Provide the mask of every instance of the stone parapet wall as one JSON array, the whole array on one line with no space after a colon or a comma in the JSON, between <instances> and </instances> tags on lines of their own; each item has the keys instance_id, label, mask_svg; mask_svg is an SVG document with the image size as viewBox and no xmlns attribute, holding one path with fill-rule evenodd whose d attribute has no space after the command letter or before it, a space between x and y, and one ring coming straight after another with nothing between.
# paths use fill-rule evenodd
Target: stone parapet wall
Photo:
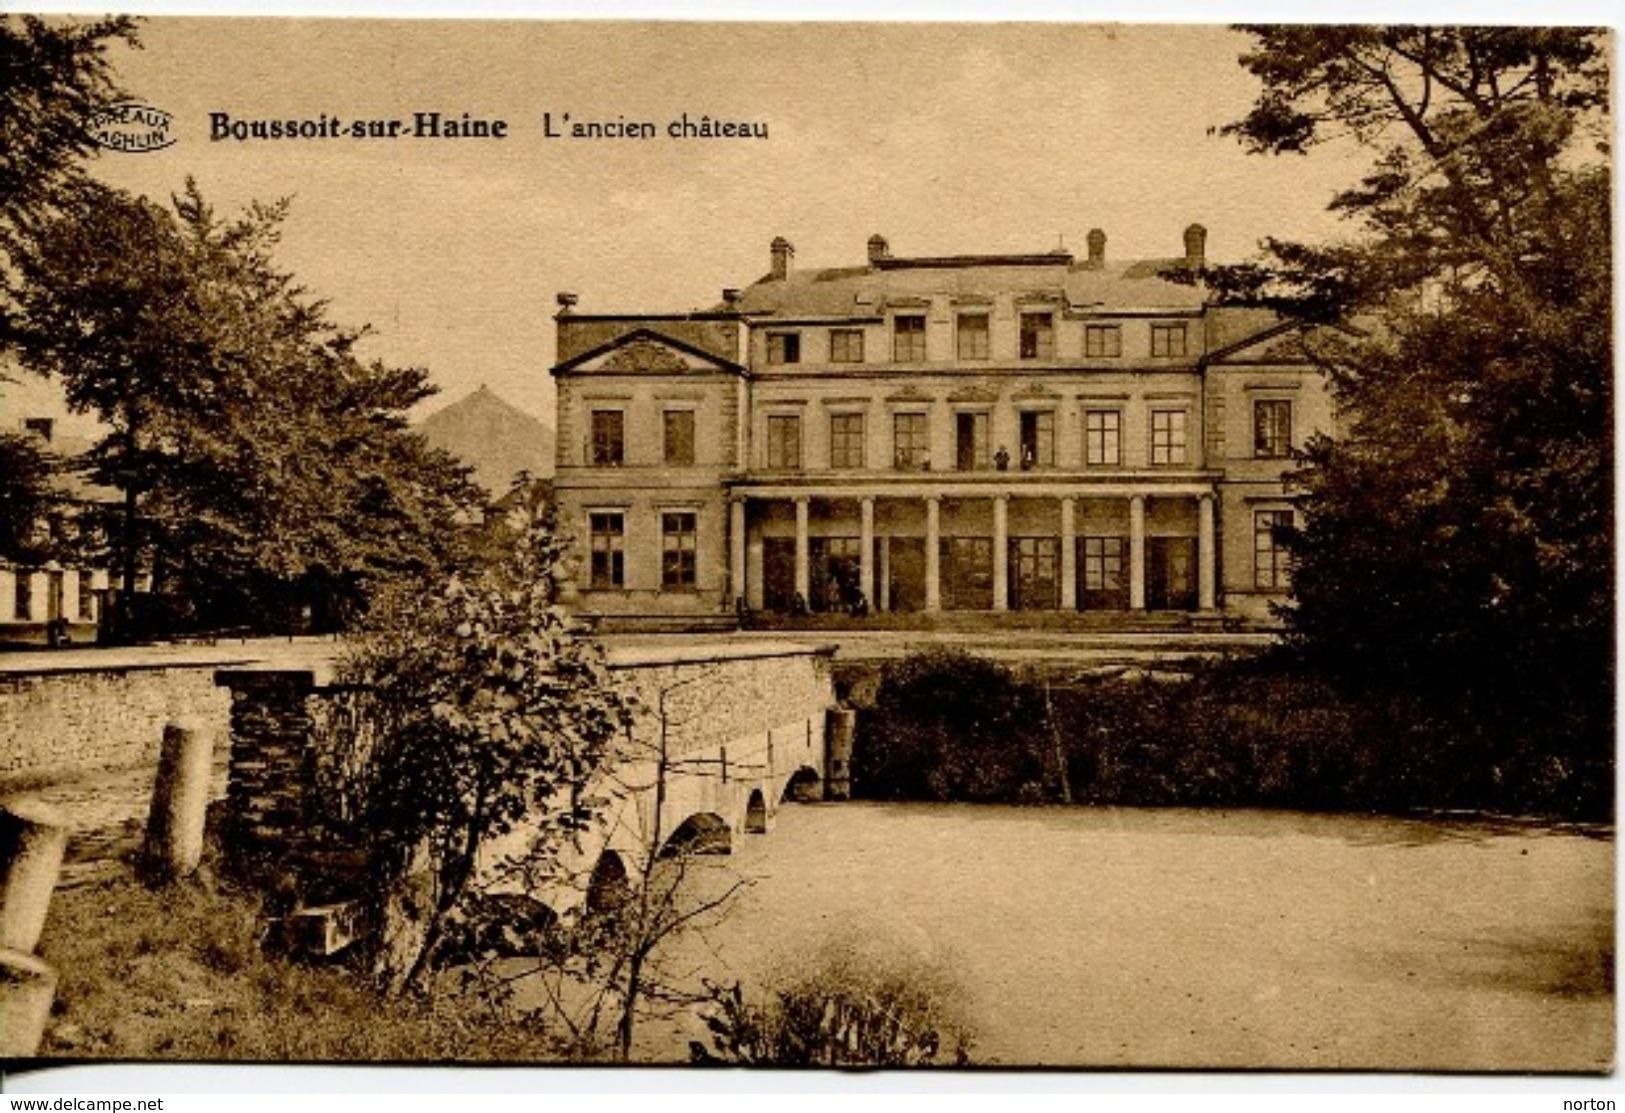
<instances>
[{"instance_id":1,"label":"stone parapet wall","mask_svg":"<svg viewBox=\"0 0 1625 1113\"><path fill-rule=\"evenodd\" d=\"M93 770L156 763L166 722L185 718L211 734L221 748L228 738L229 695L215 685L213 666L138 667L63 669L43 664L38 668L12 667L0 672L0 784L40 783L73 777Z\"/></svg>"},{"instance_id":2,"label":"stone parapet wall","mask_svg":"<svg viewBox=\"0 0 1625 1113\"><path fill-rule=\"evenodd\" d=\"M608 664L618 680L639 702L632 738L640 748L657 745L664 700L668 754L679 756L755 735L791 721L811 719L836 703L829 665L832 650L789 643L762 641L726 645L660 646L619 649L608 654Z\"/></svg>"}]
</instances>

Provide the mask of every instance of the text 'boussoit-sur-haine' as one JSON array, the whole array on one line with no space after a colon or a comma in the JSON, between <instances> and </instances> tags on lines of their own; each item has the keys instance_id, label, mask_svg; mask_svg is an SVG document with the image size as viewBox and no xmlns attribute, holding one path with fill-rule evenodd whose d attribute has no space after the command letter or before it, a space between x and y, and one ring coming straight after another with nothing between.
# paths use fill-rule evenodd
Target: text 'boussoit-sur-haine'
<instances>
[{"instance_id":1,"label":"text 'boussoit-sur-haine'","mask_svg":"<svg viewBox=\"0 0 1625 1113\"><path fill-rule=\"evenodd\" d=\"M401 118L349 118L330 112L311 117L267 118L242 118L218 111L209 113L209 141L387 139L509 139L515 131L506 119L420 110ZM540 134L544 139L619 139L646 140L664 137L675 139L768 139L768 123L717 119L710 116L682 113L663 124L618 116L611 118L575 119L570 112L542 114Z\"/></svg>"}]
</instances>

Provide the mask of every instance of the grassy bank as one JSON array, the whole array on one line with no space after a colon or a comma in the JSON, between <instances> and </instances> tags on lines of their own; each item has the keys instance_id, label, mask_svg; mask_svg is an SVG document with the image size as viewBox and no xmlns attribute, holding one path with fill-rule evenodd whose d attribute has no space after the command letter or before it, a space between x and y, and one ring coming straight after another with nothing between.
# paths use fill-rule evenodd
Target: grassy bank
<instances>
[{"instance_id":1,"label":"grassy bank","mask_svg":"<svg viewBox=\"0 0 1625 1113\"><path fill-rule=\"evenodd\" d=\"M264 930L258 899L204 879L150 890L126 873L102 883L56 894L40 951L61 972L56 1003L40 1054L50 1058L284 1061L543 1061L557 1057L545 1033L495 1019L473 1000L448 997L434 1002L385 998L373 992L364 976L341 965L314 965L267 953L260 940Z\"/></svg>"}]
</instances>

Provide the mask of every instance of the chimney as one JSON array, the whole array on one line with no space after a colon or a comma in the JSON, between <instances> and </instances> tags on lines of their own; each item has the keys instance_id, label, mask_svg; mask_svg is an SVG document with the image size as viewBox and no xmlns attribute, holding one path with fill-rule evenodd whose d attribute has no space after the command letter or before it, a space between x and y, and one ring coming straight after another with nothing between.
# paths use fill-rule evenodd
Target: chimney
<instances>
[{"instance_id":1,"label":"chimney","mask_svg":"<svg viewBox=\"0 0 1625 1113\"><path fill-rule=\"evenodd\" d=\"M740 290L737 288L724 288L722 291L722 300L725 306L731 309L736 306L740 298Z\"/></svg>"},{"instance_id":2,"label":"chimney","mask_svg":"<svg viewBox=\"0 0 1625 1113\"><path fill-rule=\"evenodd\" d=\"M559 292L556 296L556 301L559 307L559 315L566 315L573 311L573 307L578 303L578 298L575 293L567 292Z\"/></svg>"},{"instance_id":3,"label":"chimney","mask_svg":"<svg viewBox=\"0 0 1625 1113\"><path fill-rule=\"evenodd\" d=\"M1088 263L1094 266L1103 266L1105 258L1106 234L1101 228L1092 228L1087 235Z\"/></svg>"},{"instance_id":4,"label":"chimney","mask_svg":"<svg viewBox=\"0 0 1625 1113\"><path fill-rule=\"evenodd\" d=\"M886 239L878 233L871 236L867 243L867 252L869 264L875 264L890 257L889 245Z\"/></svg>"},{"instance_id":5,"label":"chimney","mask_svg":"<svg viewBox=\"0 0 1625 1113\"><path fill-rule=\"evenodd\" d=\"M794 248L783 236L777 236L770 245L771 270L771 278L778 280L786 279L789 273L794 254Z\"/></svg>"},{"instance_id":6,"label":"chimney","mask_svg":"<svg viewBox=\"0 0 1625 1113\"><path fill-rule=\"evenodd\" d=\"M1207 229L1199 224L1192 224L1184 231L1185 261L1186 266L1195 269L1201 268L1205 262L1205 247L1207 235Z\"/></svg>"}]
</instances>

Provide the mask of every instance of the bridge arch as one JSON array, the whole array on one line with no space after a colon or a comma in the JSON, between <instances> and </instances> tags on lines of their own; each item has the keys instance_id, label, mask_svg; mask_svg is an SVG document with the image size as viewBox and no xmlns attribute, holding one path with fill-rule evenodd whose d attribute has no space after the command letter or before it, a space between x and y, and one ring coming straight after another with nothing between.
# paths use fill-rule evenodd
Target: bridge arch
<instances>
[{"instance_id":1,"label":"bridge arch","mask_svg":"<svg viewBox=\"0 0 1625 1113\"><path fill-rule=\"evenodd\" d=\"M697 812L684 819L665 840L660 851L660 857L671 857L681 853L708 854L731 854L732 842L732 832L726 820L715 812Z\"/></svg>"},{"instance_id":2,"label":"bridge arch","mask_svg":"<svg viewBox=\"0 0 1625 1113\"><path fill-rule=\"evenodd\" d=\"M631 878L624 859L618 851L605 848L594 868L587 885L586 902L587 910L592 913L611 911L623 904L631 895Z\"/></svg>"},{"instance_id":3,"label":"bridge arch","mask_svg":"<svg viewBox=\"0 0 1625 1113\"><path fill-rule=\"evenodd\" d=\"M743 828L747 833L762 834L768 831L769 816L767 800L762 788L751 789L746 805Z\"/></svg>"},{"instance_id":4,"label":"bridge arch","mask_svg":"<svg viewBox=\"0 0 1625 1113\"><path fill-rule=\"evenodd\" d=\"M792 772L786 781L780 797L780 801L815 802L822 799L822 777L819 771L808 765L801 765Z\"/></svg>"}]
</instances>

